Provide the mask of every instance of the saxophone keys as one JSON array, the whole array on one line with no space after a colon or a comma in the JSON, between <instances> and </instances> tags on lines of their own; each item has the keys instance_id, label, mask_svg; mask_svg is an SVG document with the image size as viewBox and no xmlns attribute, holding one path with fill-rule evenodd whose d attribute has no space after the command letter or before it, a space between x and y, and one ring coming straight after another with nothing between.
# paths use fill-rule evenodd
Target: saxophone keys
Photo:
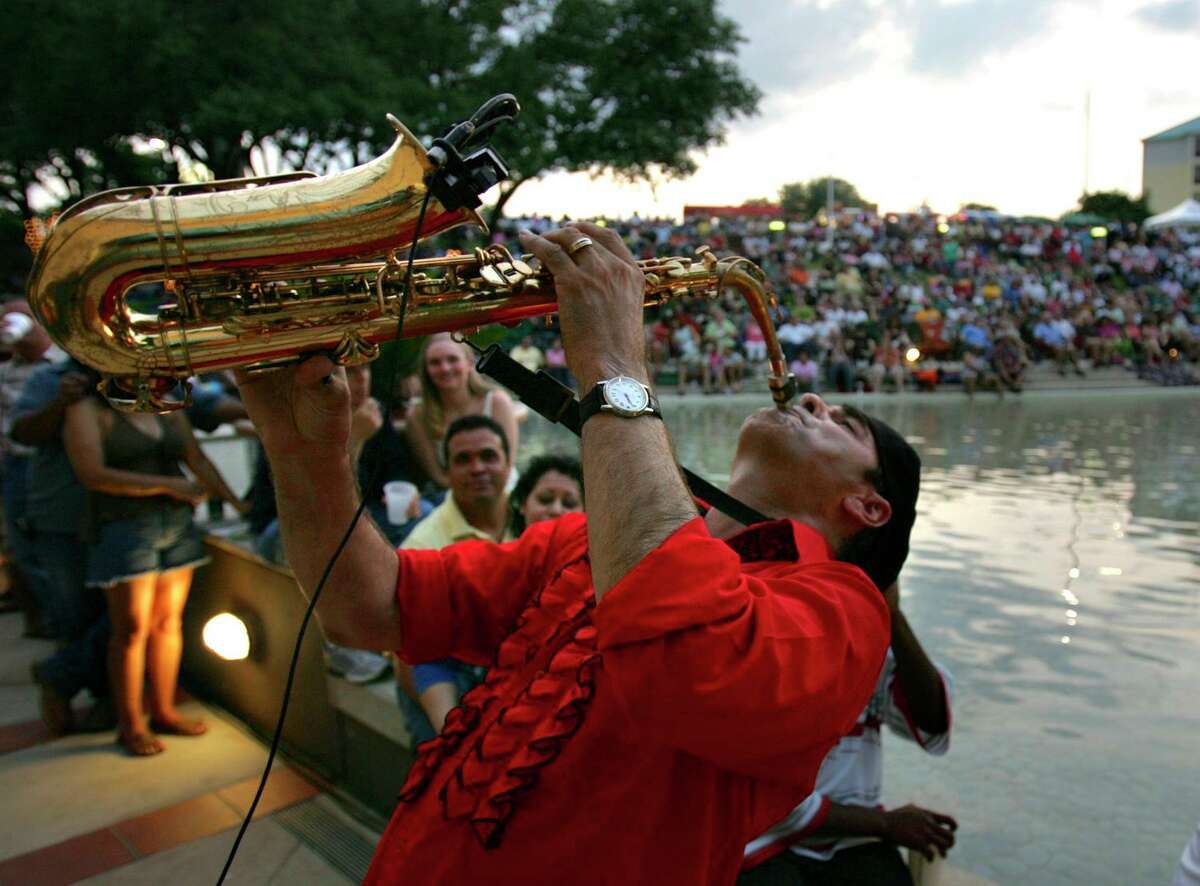
<instances>
[{"instance_id":1,"label":"saxophone keys","mask_svg":"<svg viewBox=\"0 0 1200 886\"><path fill-rule=\"evenodd\" d=\"M361 365L372 361L378 357L380 349L378 345L365 339L362 335L354 331L345 333L334 351L333 355L336 363L343 366Z\"/></svg>"},{"instance_id":2,"label":"saxophone keys","mask_svg":"<svg viewBox=\"0 0 1200 886\"><path fill-rule=\"evenodd\" d=\"M484 264L479 271L481 277L488 285L498 288L506 288L508 284L504 276L496 266L489 264Z\"/></svg>"},{"instance_id":3,"label":"saxophone keys","mask_svg":"<svg viewBox=\"0 0 1200 886\"><path fill-rule=\"evenodd\" d=\"M515 262L500 262L485 265L480 268L480 276L490 285L495 288L508 289L519 286L532 272L523 262L519 268Z\"/></svg>"}]
</instances>

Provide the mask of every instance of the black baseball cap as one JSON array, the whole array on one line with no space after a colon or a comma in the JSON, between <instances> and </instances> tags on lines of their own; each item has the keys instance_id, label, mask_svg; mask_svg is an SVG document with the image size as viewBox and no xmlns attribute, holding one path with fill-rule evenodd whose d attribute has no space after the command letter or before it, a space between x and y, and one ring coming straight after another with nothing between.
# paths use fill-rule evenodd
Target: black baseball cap
<instances>
[{"instance_id":1,"label":"black baseball cap","mask_svg":"<svg viewBox=\"0 0 1200 886\"><path fill-rule=\"evenodd\" d=\"M838 559L860 566L882 592L897 579L908 554L910 534L915 518L920 479L920 457L901 435L887 424L852 407L842 407L846 415L859 421L869 429L874 441L879 467L876 485L880 495L889 502L892 512L888 521L881 526L863 530L851 538L837 553Z\"/></svg>"}]
</instances>

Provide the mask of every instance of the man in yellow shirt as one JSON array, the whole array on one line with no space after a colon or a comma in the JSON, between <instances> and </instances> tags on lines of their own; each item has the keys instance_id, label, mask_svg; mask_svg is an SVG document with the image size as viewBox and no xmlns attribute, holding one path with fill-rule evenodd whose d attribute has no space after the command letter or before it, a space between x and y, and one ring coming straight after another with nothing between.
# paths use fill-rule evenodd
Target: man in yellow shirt
<instances>
[{"instance_id":1,"label":"man in yellow shirt","mask_svg":"<svg viewBox=\"0 0 1200 886\"><path fill-rule=\"evenodd\" d=\"M512 540L506 482L511 469L512 458L503 428L490 417L475 414L461 417L450 424L441 446L449 484L448 496L403 540L402 549L435 550L468 539L503 541ZM441 731L446 716L458 703L463 694L483 679L482 670L451 658L410 667L397 661L398 699L408 718L414 741L428 740Z\"/></svg>"},{"instance_id":2,"label":"man in yellow shirt","mask_svg":"<svg viewBox=\"0 0 1200 886\"><path fill-rule=\"evenodd\" d=\"M542 351L534 345L531 336L525 336L519 345L513 348L510 353L511 358L532 372L536 372L545 366L545 358Z\"/></svg>"}]
</instances>

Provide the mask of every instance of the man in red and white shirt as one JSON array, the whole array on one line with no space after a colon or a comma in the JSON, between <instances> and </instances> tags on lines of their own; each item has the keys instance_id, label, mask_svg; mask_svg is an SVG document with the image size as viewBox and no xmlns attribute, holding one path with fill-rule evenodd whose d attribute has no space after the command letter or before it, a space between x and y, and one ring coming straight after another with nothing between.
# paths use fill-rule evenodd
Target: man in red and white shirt
<instances>
[{"instance_id":1,"label":"man in red and white shirt","mask_svg":"<svg viewBox=\"0 0 1200 886\"><path fill-rule=\"evenodd\" d=\"M911 886L911 877L896 847L902 846L919 851L929 859L953 847L956 822L952 817L911 805L885 811L882 802L882 727L919 745L925 752L940 756L950 748L952 682L947 670L929 660L899 607L899 583L885 591L892 622L892 642L872 696L853 729L845 735L822 762L813 793L790 814L747 845L739 886L806 886L810 884L862 882L880 886Z\"/></svg>"}]
</instances>

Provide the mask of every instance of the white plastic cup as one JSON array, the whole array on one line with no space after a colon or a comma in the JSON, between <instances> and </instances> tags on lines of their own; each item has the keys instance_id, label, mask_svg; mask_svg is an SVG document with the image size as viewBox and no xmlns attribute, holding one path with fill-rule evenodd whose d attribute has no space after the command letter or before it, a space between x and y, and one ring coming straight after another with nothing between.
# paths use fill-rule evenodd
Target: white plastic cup
<instances>
[{"instance_id":1,"label":"white plastic cup","mask_svg":"<svg viewBox=\"0 0 1200 886\"><path fill-rule=\"evenodd\" d=\"M404 481L392 481L384 484L384 495L386 504L388 521L394 525L402 525L409 522L408 510L418 493L418 489L414 484Z\"/></svg>"}]
</instances>

